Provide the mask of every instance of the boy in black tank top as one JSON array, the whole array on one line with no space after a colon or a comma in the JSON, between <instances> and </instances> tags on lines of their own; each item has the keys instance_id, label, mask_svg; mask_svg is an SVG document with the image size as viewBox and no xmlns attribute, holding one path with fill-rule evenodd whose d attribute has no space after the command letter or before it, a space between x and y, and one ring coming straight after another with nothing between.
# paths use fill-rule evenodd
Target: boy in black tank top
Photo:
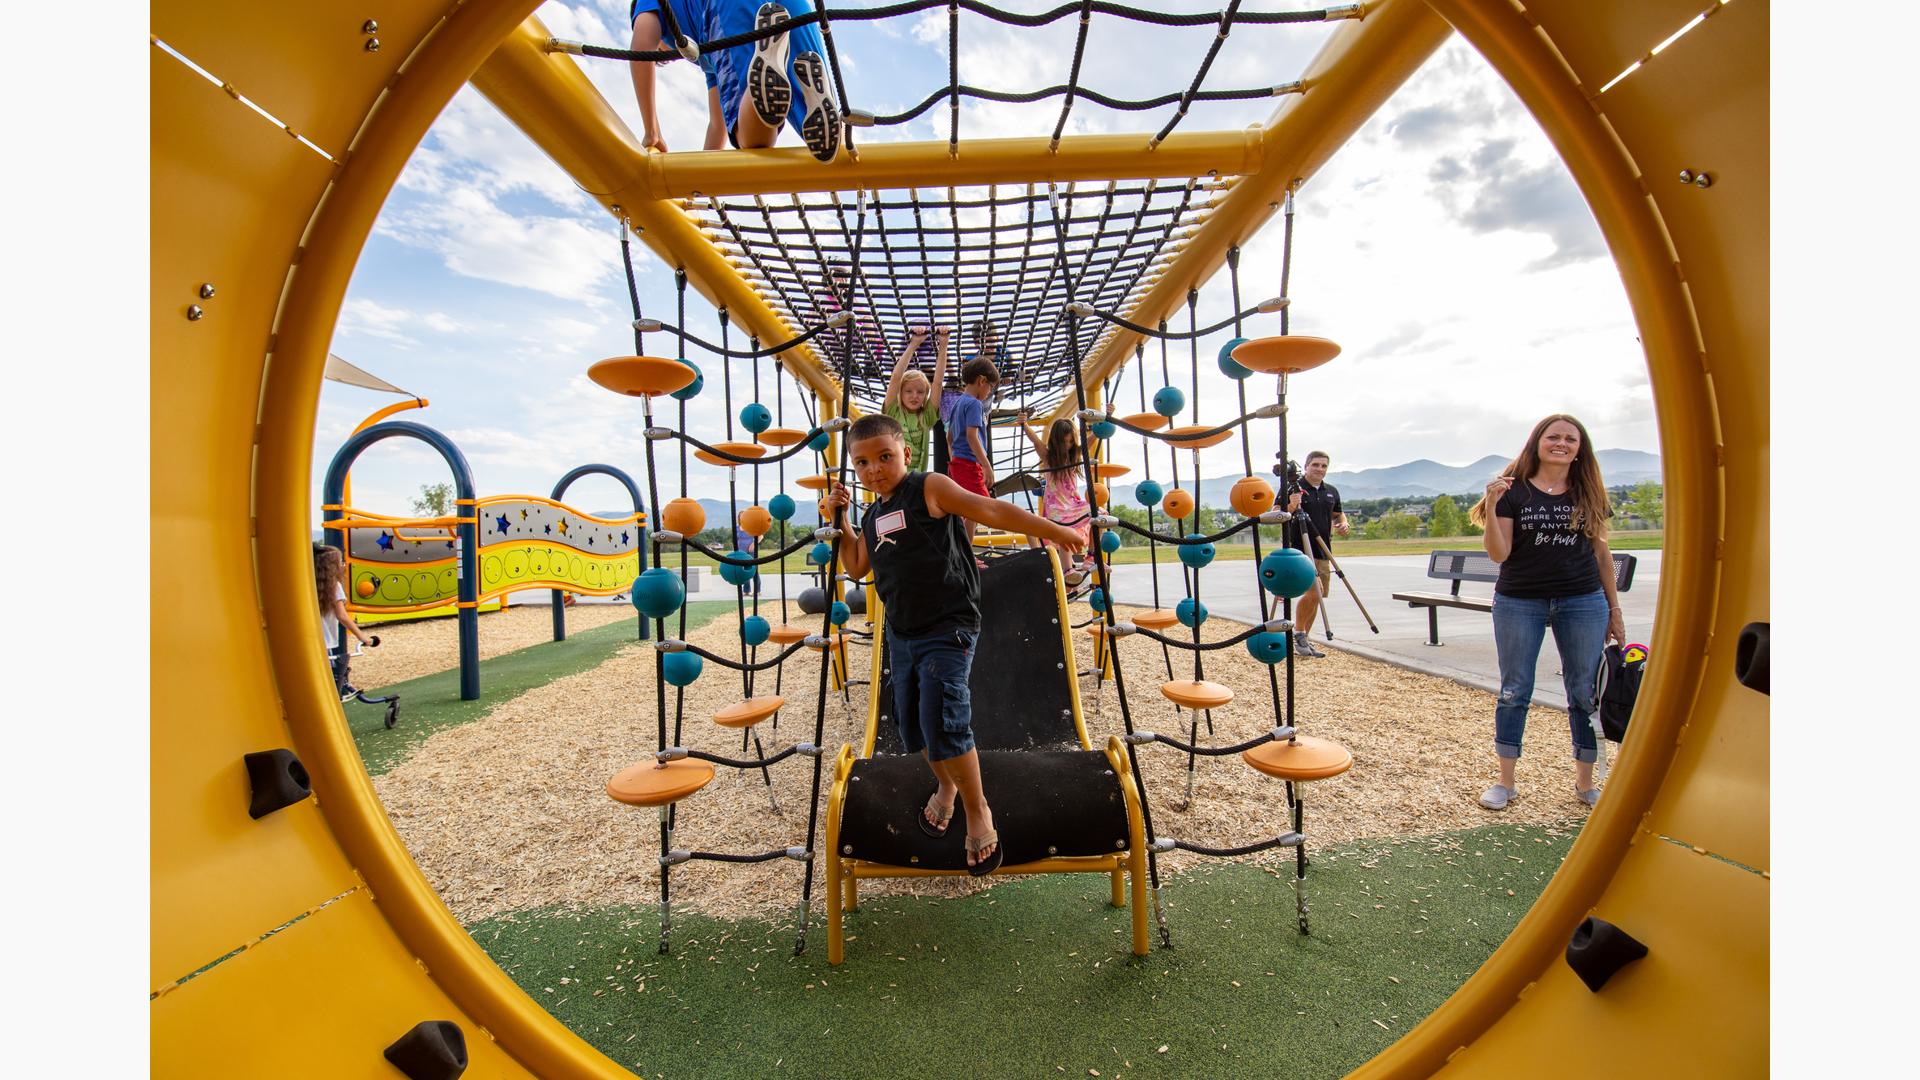
<instances>
[{"instance_id":1,"label":"boy in black tank top","mask_svg":"<svg viewBox=\"0 0 1920 1080\"><path fill-rule=\"evenodd\" d=\"M871 414L856 421L847 432L847 455L862 484L876 496L855 533L845 523L851 494L837 481L821 504L821 512L842 534L835 542L846 574L857 579L872 569L876 590L886 607L887 640L894 676L895 714L904 747L925 757L939 785L923 809L914 812L921 829L934 837L944 835L958 798L966 810L968 870L977 877L999 867L1003 855L981 784L978 756L971 730L970 669L981 620L979 578L967 536L968 520L1049 540L1076 554L1087 546L1081 533L1003 502L967 492L945 475L908 472L903 429L893 418Z\"/></svg>"}]
</instances>

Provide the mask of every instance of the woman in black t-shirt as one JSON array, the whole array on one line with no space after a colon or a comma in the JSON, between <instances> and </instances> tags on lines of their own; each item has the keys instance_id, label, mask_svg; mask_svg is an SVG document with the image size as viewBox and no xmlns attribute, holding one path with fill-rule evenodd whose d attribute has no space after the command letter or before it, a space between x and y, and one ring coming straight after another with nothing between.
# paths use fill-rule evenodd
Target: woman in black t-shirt
<instances>
[{"instance_id":1,"label":"woman in black t-shirt","mask_svg":"<svg viewBox=\"0 0 1920 1080\"><path fill-rule=\"evenodd\" d=\"M1490 558L1501 565L1492 612L1501 682L1493 729L1500 779L1479 799L1482 807L1501 811L1516 794L1514 778L1540 650L1547 630L1552 629L1564 676L1575 762L1575 794L1590 807L1598 801L1591 773L1599 750L1591 722L1597 669L1607 640L1625 642L1624 618L1618 600L1606 529L1610 511L1605 485L1585 427L1572 416L1557 413L1538 422L1517 459L1486 488L1485 497L1470 510L1470 519L1483 528L1483 543Z\"/></svg>"}]
</instances>

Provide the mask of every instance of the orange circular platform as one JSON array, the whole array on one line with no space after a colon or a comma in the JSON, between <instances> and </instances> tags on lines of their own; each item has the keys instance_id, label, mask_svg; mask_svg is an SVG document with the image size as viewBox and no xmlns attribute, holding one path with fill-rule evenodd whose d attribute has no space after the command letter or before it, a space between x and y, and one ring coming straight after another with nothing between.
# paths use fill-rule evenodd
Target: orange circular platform
<instances>
[{"instance_id":1,"label":"orange circular platform","mask_svg":"<svg viewBox=\"0 0 1920 1080\"><path fill-rule=\"evenodd\" d=\"M724 708L714 714L713 720L722 726L734 728L750 727L770 717L784 706L786 699L781 694L752 697Z\"/></svg>"},{"instance_id":2,"label":"orange circular platform","mask_svg":"<svg viewBox=\"0 0 1920 1080\"><path fill-rule=\"evenodd\" d=\"M830 487L831 478L823 475L811 475L798 478L795 483L801 488L814 491L825 491Z\"/></svg>"},{"instance_id":3,"label":"orange circular platform","mask_svg":"<svg viewBox=\"0 0 1920 1080\"><path fill-rule=\"evenodd\" d=\"M795 429L779 428L771 428L756 436L759 442L766 445L785 448L800 443L806 438L806 433Z\"/></svg>"},{"instance_id":4,"label":"orange circular platform","mask_svg":"<svg viewBox=\"0 0 1920 1080\"><path fill-rule=\"evenodd\" d=\"M730 441L713 444L715 449L739 457L753 459L761 458L766 452L766 448L758 443ZM694 456L703 462L728 467L734 467L741 463L724 458L705 450L695 449Z\"/></svg>"},{"instance_id":5,"label":"orange circular platform","mask_svg":"<svg viewBox=\"0 0 1920 1080\"><path fill-rule=\"evenodd\" d=\"M588 373L592 380L605 388L627 396L648 397L671 393L684 388L694 381L696 374L690 366L673 359L644 356L623 356L601 360L590 367Z\"/></svg>"},{"instance_id":6,"label":"orange circular platform","mask_svg":"<svg viewBox=\"0 0 1920 1080\"><path fill-rule=\"evenodd\" d=\"M809 635L810 631L804 628L790 624L783 623L772 627L769 632L769 640L774 643L783 646L804 640Z\"/></svg>"},{"instance_id":7,"label":"orange circular platform","mask_svg":"<svg viewBox=\"0 0 1920 1080\"><path fill-rule=\"evenodd\" d=\"M1153 412L1145 412L1117 418L1122 422L1133 427L1150 431L1157 430L1169 423L1169 419L1161 414Z\"/></svg>"},{"instance_id":8,"label":"orange circular platform","mask_svg":"<svg viewBox=\"0 0 1920 1080\"><path fill-rule=\"evenodd\" d=\"M631 766L612 777L606 784L607 794L617 801L636 806L658 806L676 802L705 786L715 776L712 764L690 759L680 759L663 764L647 761Z\"/></svg>"},{"instance_id":9,"label":"orange circular platform","mask_svg":"<svg viewBox=\"0 0 1920 1080\"><path fill-rule=\"evenodd\" d=\"M1297 373L1323 365L1339 355L1341 347L1329 339L1303 335L1289 335L1257 339L1242 343L1231 354L1234 361L1253 370L1270 373Z\"/></svg>"},{"instance_id":10,"label":"orange circular platform","mask_svg":"<svg viewBox=\"0 0 1920 1080\"><path fill-rule=\"evenodd\" d=\"M1168 700L1183 708L1208 709L1223 707L1233 700L1235 694L1229 687L1209 681L1177 680L1161 684L1161 691Z\"/></svg>"},{"instance_id":11,"label":"orange circular platform","mask_svg":"<svg viewBox=\"0 0 1920 1080\"><path fill-rule=\"evenodd\" d=\"M1226 441L1233 436L1233 430L1212 431L1213 425L1188 425L1170 430L1165 441L1172 445L1185 449L1197 449L1211 447ZM1210 431L1211 434L1202 435L1198 433Z\"/></svg>"},{"instance_id":12,"label":"orange circular platform","mask_svg":"<svg viewBox=\"0 0 1920 1080\"><path fill-rule=\"evenodd\" d=\"M1109 479L1125 475L1131 471L1130 466L1120 464L1103 462L1096 465L1096 475L1102 479Z\"/></svg>"},{"instance_id":13,"label":"orange circular platform","mask_svg":"<svg viewBox=\"0 0 1920 1080\"><path fill-rule=\"evenodd\" d=\"M1178 620L1174 612L1161 609L1134 614L1129 621L1133 622L1136 626L1158 631L1166 629L1176 624Z\"/></svg>"},{"instance_id":14,"label":"orange circular platform","mask_svg":"<svg viewBox=\"0 0 1920 1080\"><path fill-rule=\"evenodd\" d=\"M1291 741L1270 742L1243 752L1243 760L1254 769L1275 778L1294 781L1309 781L1327 778L1344 773L1352 767L1352 754L1341 744L1305 735L1298 735Z\"/></svg>"}]
</instances>

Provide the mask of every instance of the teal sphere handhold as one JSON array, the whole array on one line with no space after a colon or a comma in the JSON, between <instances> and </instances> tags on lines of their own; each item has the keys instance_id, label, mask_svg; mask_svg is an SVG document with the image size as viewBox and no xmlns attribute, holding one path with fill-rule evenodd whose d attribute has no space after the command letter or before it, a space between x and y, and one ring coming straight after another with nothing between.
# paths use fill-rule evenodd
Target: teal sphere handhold
<instances>
[{"instance_id":1,"label":"teal sphere handhold","mask_svg":"<svg viewBox=\"0 0 1920 1080\"><path fill-rule=\"evenodd\" d=\"M829 610L829 619L835 626L844 626L851 617L851 611L847 603L843 601L834 601Z\"/></svg>"},{"instance_id":2,"label":"teal sphere handhold","mask_svg":"<svg viewBox=\"0 0 1920 1080\"><path fill-rule=\"evenodd\" d=\"M1182 543L1178 549L1178 557L1188 567L1198 569L1206 567L1216 557L1216 547L1211 543ZM1199 540L1204 536L1200 533L1190 533L1185 539L1190 541Z\"/></svg>"},{"instance_id":3,"label":"teal sphere handhold","mask_svg":"<svg viewBox=\"0 0 1920 1080\"><path fill-rule=\"evenodd\" d=\"M719 568L720 575L729 585L742 586L748 583L757 575L758 569L753 563L755 556L743 550L737 550L728 554L720 561Z\"/></svg>"},{"instance_id":4,"label":"teal sphere handhold","mask_svg":"<svg viewBox=\"0 0 1920 1080\"><path fill-rule=\"evenodd\" d=\"M1117 552L1122 547L1122 539L1118 532L1111 530L1105 530L1101 536L1100 545L1103 551L1109 554Z\"/></svg>"},{"instance_id":5,"label":"teal sphere handhold","mask_svg":"<svg viewBox=\"0 0 1920 1080\"><path fill-rule=\"evenodd\" d=\"M771 627L767 619L756 615L752 615L743 620L741 626L742 639L748 646L755 647L763 644L769 639Z\"/></svg>"},{"instance_id":6,"label":"teal sphere handhold","mask_svg":"<svg viewBox=\"0 0 1920 1080\"><path fill-rule=\"evenodd\" d=\"M630 601L640 613L649 618L662 619L679 609L685 597L684 585L677 574L665 568L656 567L647 570L636 578L630 592Z\"/></svg>"},{"instance_id":7,"label":"teal sphere handhold","mask_svg":"<svg viewBox=\"0 0 1920 1080\"><path fill-rule=\"evenodd\" d=\"M739 413L740 423L746 430L754 434L759 434L771 427L773 420L772 412L764 405L756 402L747 405Z\"/></svg>"},{"instance_id":8,"label":"teal sphere handhold","mask_svg":"<svg viewBox=\"0 0 1920 1080\"><path fill-rule=\"evenodd\" d=\"M674 652L665 655L663 663L663 676L669 684L678 687L688 686L700 676L703 666L702 658L693 652Z\"/></svg>"},{"instance_id":9,"label":"teal sphere handhold","mask_svg":"<svg viewBox=\"0 0 1920 1080\"><path fill-rule=\"evenodd\" d=\"M1151 480L1144 480L1134 488L1134 498L1144 507L1152 507L1158 505L1163 496L1163 489L1158 482Z\"/></svg>"},{"instance_id":10,"label":"teal sphere handhold","mask_svg":"<svg viewBox=\"0 0 1920 1080\"><path fill-rule=\"evenodd\" d=\"M1298 599L1314 586L1318 574L1313 561L1297 548L1281 547L1262 558L1259 569L1262 586L1275 595Z\"/></svg>"},{"instance_id":11,"label":"teal sphere handhold","mask_svg":"<svg viewBox=\"0 0 1920 1080\"><path fill-rule=\"evenodd\" d=\"M821 542L815 544L810 550L806 560L811 564L823 566L827 565L832 556L832 549L827 543Z\"/></svg>"},{"instance_id":12,"label":"teal sphere handhold","mask_svg":"<svg viewBox=\"0 0 1920 1080\"><path fill-rule=\"evenodd\" d=\"M1105 612L1107 603L1105 594L1103 589L1096 587L1087 595L1087 601L1091 609L1096 612Z\"/></svg>"},{"instance_id":13,"label":"teal sphere handhold","mask_svg":"<svg viewBox=\"0 0 1920 1080\"><path fill-rule=\"evenodd\" d=\"M824 452L829 446L831 439L830 433L822 431L812 437L807 443L808 449L817 452Z\"/></svg>"},{"instance_id":14,"label":"teal sphere handhold","mask_svg":"<svg viewBox=\"0 0 1920 1080\"><path fill-rule=\"evenodd\" d=\"M1223 345L1218 354L1217 362L1220 371L1229 377L1238 380L1247 379L1253 374L1252 370L1240 364L1232 357L1234 348L1250 340L1242 337L1235 337Z\"/></svg>"},{"instance_id":15,"label":"teal sphere handhold","mask_svg":"<svg viewBox=\"0 0 1920 1080\"><path fill-rule=\"evenodd\" d=\"M796 510L796 502L789 496L783 493L777 494L768 501L767 508L770 515L777 521L787 521L794 517Z\"/></svg>"},{"instance_id":16,"label":"teal sphere handhold","mask_svg":"<svg viewBox=\"0 0 1920 1080\"><path fill-rule=\"evenodd\" d=\"M695 374L694 381L681 389L671 392L670 396L675 399L684 402L692 399L700 393L704 384L704 377L698 366L690 361L682 360L677 362L683 363L694 370Z\"/></svg>"},{"instance_id":17,"label":"teal sphere handhold","mask_svg":"<svg viewBox=\"0 0 1920 1080\"><path fill-rule=\"evenodd\" d=\"M1192 598L1182 599L1176 606L1175 615L1181 625L1193 628L1205 622L1208 616L1208 610L1204 604Z\"/></svg>"},{"instance_id":18,"label":"teal sphere handhold","mask_svg":"<svg viewBox=\"0 0 1920 1080\"><path fill-rule=\"evenodd\" d=\"M1284 660L1290 647L1290 635L1277 632L1262 632L1251 637L1245 643L1246 651L1256 660L1269 665L1276 664Z\"/></svg>"},{"instance_id":19,"label":"teal sphere handhold","mask_svg":"<svg viewBox=\"0 0 1920 1080\"><path fill-rule=\"evenodd\" d=\"M1155 412L1170 419L1178 415L1186 405L1185 394L1178 387L1167 386L1155 393L1152 404Z\"/></svg>"},{"instance_id":20,"label":"teal sphere handhold","mask_svg":"<svg viewBox=\"0 0 1920 1080\"><path fill-rule=\"evenodd\" d=\"M1094 437L1101 439L1110 439L1117 433L1118 429L1116 425L1109 421L1099 421L1092 424L1090 430Z\"/></svg>"}]
</instances>

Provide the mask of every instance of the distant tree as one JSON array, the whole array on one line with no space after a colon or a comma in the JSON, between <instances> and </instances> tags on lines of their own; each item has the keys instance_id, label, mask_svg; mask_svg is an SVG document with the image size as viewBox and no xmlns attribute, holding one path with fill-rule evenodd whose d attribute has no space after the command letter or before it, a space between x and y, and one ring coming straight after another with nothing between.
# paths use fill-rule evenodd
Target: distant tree
<instances>
[{"instance_id":1,"label":"distant tree","mask_svg":"<svg viewBox=\"0 0 1920 1080\"><path fill-rule=\"evenodd\" d=\"M445 517L451 514L454 495L453 487L450 483L443 482L434 484L423 484L418 495L412 501L412 508L415 513L425 517Z\"/></svg>"},{"instance_id":2,"label":"distant tree","mask_svg":"<svg viewBox=\"0 0 1920 1080\"><path fill-rule=\"evenodd\" d=\"M1653 528L1662 528L1664 518L1664 507L1663 484L1650 480L1635 485L1628 493L1620 509L1645 521Z\"/></svg>"},{"instance_id":3,"label":"distant tree","mask_svg":"<svg viewBox=\"0 0 1920 1080\"><path fill-rule=\"evenodd\" d=\"M1418 534L1420 523L1418 518L1412 514L1394 510L1367 524L1362 533L1367 539L1402 539L1414 537Z\"/></svg>"},{"instance_id":4,"label":"distant tree","mask_svg":"<svg viewBox=\"0 0 1920 1080\"><path fill-rule=\"evenodd\" d=\"M1465 522L1464 517L1454 499L1450 496L1443 495L1435 499L1431 505L1428 527L1428 535L1435 537L1450 537L1462 535L1461 529Z\"/></svg>"}]
</instances>

